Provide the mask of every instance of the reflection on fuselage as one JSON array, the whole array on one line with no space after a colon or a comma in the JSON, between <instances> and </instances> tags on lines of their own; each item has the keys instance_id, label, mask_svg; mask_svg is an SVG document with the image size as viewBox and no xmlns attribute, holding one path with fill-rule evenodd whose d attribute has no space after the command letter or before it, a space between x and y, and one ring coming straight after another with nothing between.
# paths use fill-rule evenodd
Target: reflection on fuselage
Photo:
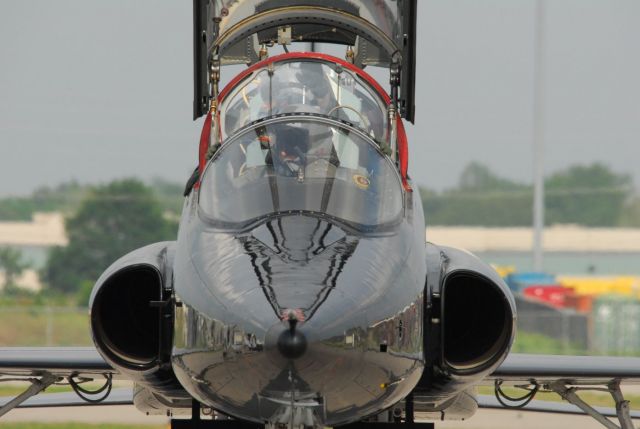
<instances>
[{"instance_id":1,"label":"reflection on fuselage","mask_svg":"<svg viewBox=\"0 0 640 429\"><path fill-rule=\"evenodd\" d=\"M348 238L341 229L330 223L317 219L297 216L270 221L253 230L252 235L244 240L244 249L251 259L251 266L266 297L273 308L276 317L282 317L289 308L299 311L304 315L303 323L312 319L319 306L327 299L329 293L336 287L338 278L357 245L358 241L355 237ZM313 301L303 301L295 288L286 288L274 283L274 276L285 270L282 265L292 265L297 264L302 268L329 248L333 247L329 256L315 259L313 269L326 274L317 284L308 284L304 286L307 292L312 292L315 297ZM287 281L298 285L307 278L298 279L290 277ZM304 294L304 300L310 295ZM282 290L277 290L279 286Z\"/></svg>"},{"instance_id":2,"label":"reflection on fuselage","mask_svg":"<svg viewBox=\"0 0 640 429\"><path fill-rule=\"evenodd\" d=\"M328 112L320 112L322 94L305 83L298 66L275 67L273 78L264 69L248 84L232 93L225 105L223 129L233 133L209 160L197 192L189 197L180 229L174 273L176 297L184 304L177 309L172 362L176 375L187 391L202 403L243 420L293 423L307 426L336 425L355 421L395 404L412 391L421 376L424 363L422 327L426 268L423 218L419 200L404 192L397 166L383 151L375 137L382 131L370 127L364 112L364 95L346 91L345 70L328 72L326 105L335 104ZM287 69L303 85L276 93L281 101L287 96L301 98L298 105L288 99L286 113L275 112L274 85ZM363 101L360 111L335 102L349 99ZM355 117L340 117L348 112Z\"/></svg>"},{"instance_id":3,"label":"reflection on fuselage","mask_svg":"<svg viewBox=\"0 0 640 429\"><path fill-rule=\"evenodd\" d=\"M176 292L184 304L177 314L173 364L179 379L198 400L224 412L255 421L278 421L295 412L300 419L326 425L355 420L399 401L417 382L422 372L422 291L424 280L423 264L410 265L417 255L410 245L413 229L404 221L382 235L363 235L317 216L290 215L273 217L245 232L233 233L216 230L201 222L192 223L193 245L177 250ZM299 320L296 330L305 337L307 345L303 354L293 359L283 356L277 345L278 337L290 327L282 315L294 311Z\"/></svg>"}]
</instances>

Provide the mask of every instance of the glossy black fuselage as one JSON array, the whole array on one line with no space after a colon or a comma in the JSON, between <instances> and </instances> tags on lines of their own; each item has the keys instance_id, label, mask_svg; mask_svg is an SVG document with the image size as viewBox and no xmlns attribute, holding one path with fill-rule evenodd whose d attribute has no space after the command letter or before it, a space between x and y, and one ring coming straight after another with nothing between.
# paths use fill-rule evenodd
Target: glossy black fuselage
<instances>
[{"instance_id":1,"label":"glossy black fuselage","mask_svg":"<svg viewBox=\"0 0 640 429\"><path fill-rule=\"evenodd\" d=\"M355 421L389 407L403 398L415 387L423 371L423 296L426 274L424 220L419 195L405 192L403 213L397 221L378 230L360 231L321 214L294 212L273 214L240 230L223 228L207 221L199 212L195 190L186 201L178 239L174 270L175 292L181 306L177 307L172 362L175 373L186 390L203 404L245 420L331 425ZM282 337L293 328L286 314L296 318L294 329L300 341L294 341L293 351L282 346Z\"/></svg>"}]
</instances>

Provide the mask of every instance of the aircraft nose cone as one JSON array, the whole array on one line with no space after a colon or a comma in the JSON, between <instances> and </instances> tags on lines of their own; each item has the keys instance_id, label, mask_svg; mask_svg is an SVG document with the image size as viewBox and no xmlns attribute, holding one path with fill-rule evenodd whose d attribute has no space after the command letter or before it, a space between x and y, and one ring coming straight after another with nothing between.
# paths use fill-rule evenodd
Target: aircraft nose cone
<instances>
[{"instance_id":1,"label":"aircraft nose cone","mask_svg":"<svg viewBox=\"0 0 640 429\"><path fill-rule=\"evenodd\" d=\"M304 334L297 330L287 329L280 334L277 340L277 348L283 357L293 360L301 357L307 351L307 340Z\"/></svg>"},{"instance_id":2,"label":"aircraft nose cone","mask_svg":"<svg viewBox=\"0 0 640 429\"><path fill-rule=\"evenodd\" d=\"M300 329L304 321L304 315L301 310L284 310L281 322L271 328L267 336L266 346L268 350L273 350L280 359L294 360L303 356L308 348L308 341L304 331Z\"/></svg>"}]
</instances>

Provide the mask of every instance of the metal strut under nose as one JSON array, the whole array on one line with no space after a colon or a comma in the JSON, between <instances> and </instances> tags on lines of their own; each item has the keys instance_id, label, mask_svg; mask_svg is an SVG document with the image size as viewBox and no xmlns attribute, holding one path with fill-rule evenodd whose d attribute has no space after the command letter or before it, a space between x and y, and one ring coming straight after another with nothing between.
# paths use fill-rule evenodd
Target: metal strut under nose
<instances>
[{"instance_id":1,"label":"metal strut under nose","mask_svg":"<svg viewBox=\"0 0 640 429\"><path fill-rule=\"evenodd\" d=\"M42 378L33 378L28 380L32 384L25 391L10 401L0 408L0 417L4 415L30 398L38 394L54 383L60 378L50 373L46 373L40 377Z\"/></svg>"},{"instance_id":2,"label":"metal strut under nose","mask_svg":"<svg viewBox=\"0 0 640 429\"><path fill-rule=\"evenodd\" d=\"M171 429L263 429L274 426L238 420L201 420L201 404L193 399L192 406L192 414L191 419L171 419ZM434 423L419 422L415 422L414 417L413 396L409 395L405 400L405 417L404 421L383 422L377 422L363 421L335 427L335 429L434 429ZM286 429L293 429L289 425Z\"/></svg>"},{"instance_id":3,"label":"metal strut under nose","mask_svg":"<svg viewBox=\"0 0 640 429\"><path fill-rule=\"evenodd\" d=\"M629 400L625 400L620 388L620 381L615 380L607 384L606 389L602 388L586 387L569 387L566 382L562 380L558 380L544 387L559 394L562 398L575 405L606 427L610 429L634 429L630 414ZM592 390L606 391L610 393L615 402L616 413L621 426L618 426L580 398L577 393L580 390Z\"/></svg>"}]
</instances>

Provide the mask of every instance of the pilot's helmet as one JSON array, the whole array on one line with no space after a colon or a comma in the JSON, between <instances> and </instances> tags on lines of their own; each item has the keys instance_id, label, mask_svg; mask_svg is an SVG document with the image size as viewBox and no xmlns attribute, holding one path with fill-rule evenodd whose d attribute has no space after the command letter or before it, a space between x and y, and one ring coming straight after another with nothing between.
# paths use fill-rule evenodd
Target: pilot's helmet
<instances>
[{"instance_id":1,"label":"pilot's helmet","mask_svg":"<svg viewBox=\"0 0 640 429\"><path fill-rule=\"evenodd\" d=\"M337 104L329 78L326 74L330 69L317 62L300 62L298 63L288 63L278 66L275 71L266 81L261 83L262 98L269 106L272 114L289 113L300 111L311 112L309 107L300 110L300 106L312 106L319 108L312 113L321 113L326 114ZM293 106L298 106L297 110L292 110Z\"/></svg>"},{"instance_id":2,"label":"pilot's helmet","mask_svg":"<svg viewBox=\"0 0 640 429\"><path fill-rule=\"evenodd\" d=\"M279 175L286 176L296 176L299 172L306 165L307 152L309 148L309 130L303 127L288 125L282 125L273 130L273 139L272 156L274 168Z\"/></svg>"},{"instance_id":3,"label":"pilot's helmet","mask_svg":"<svg viewBox=\"0 0 640 429\"><path fill-rule=\"evenodd\" d=\"M294 104L302 104L305 100L304 85L297 80L296 74L297 68L295 63L286 63L276 67L274 73L270 74L261 81L260 89L262 98L265 103L270 105L273 114L283 113L288 112L287 106Z\"/></svg>"},{"instance_id":4,"label":"pilot's helmet","mask_svg":"<svg viewBox=\"0 0 640 429\"><path fill-rule=\"evenodd\" d=\"M311 96L309 103L319 108L325 115L338 104L337 103L329 75L331 72L327 66L316 62L304 62L300 64L299 70L296 75L297 79L309 92Z\"/></svg>"}]
</instances>

